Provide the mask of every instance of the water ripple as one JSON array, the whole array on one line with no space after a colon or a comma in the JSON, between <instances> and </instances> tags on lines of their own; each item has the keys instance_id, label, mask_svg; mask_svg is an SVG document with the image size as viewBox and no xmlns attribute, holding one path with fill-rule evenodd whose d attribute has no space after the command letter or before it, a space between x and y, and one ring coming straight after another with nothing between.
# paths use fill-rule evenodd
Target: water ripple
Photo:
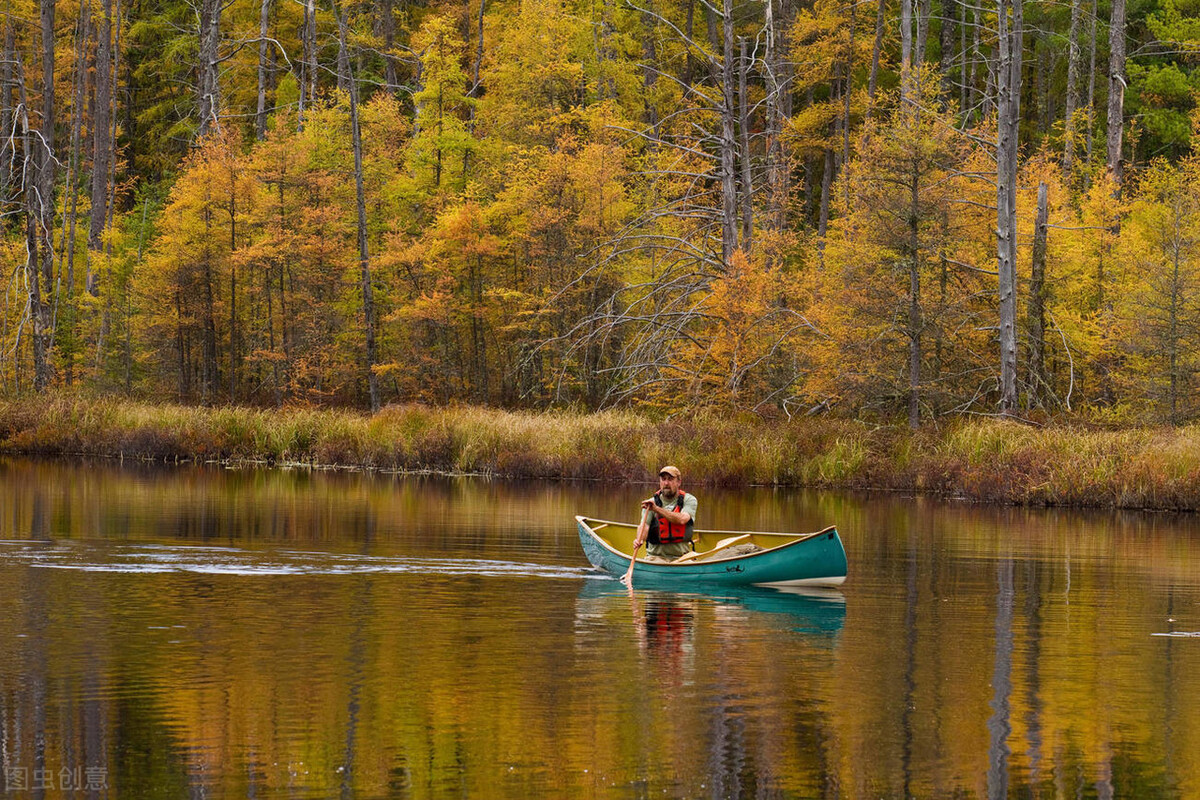
<instances>
[{"instance_id":1,"label":"water ripple","mask_svg":"<svg viewBox=\"0 0 1200 800\"><path fill-rule=\"evenodd\" d=\"M426 558L283 550L258 551L224 547L135 545L91 546L75 543L40 544L0 542L0 563L48 569L60 569L90 572L145 573L185 573L258 576L283 575L419 574L451 576L486 576L579 579L603 577L593 569L556 565L469 558Z\"/></svg>"}]
</instances>

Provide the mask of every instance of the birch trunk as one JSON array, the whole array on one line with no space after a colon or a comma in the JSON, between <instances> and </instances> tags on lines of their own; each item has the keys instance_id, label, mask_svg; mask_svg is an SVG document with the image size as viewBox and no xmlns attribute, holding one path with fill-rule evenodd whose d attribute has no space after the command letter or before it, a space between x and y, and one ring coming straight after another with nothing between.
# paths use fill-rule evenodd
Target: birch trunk
<instances>
[{"instance_id":1,"label":"birch trunk","mask_svg":"<svg viewBox=\"0 0 1200 800\"><path fill-rule=\"evenodd\" d=\"M1016 283L1015 268L1017 244L1016 235L1016 196L1018 129L1020 117L1020 85L1023 31L1022 0L997 0L999 47L997 70L998 133L997 152L997 244L999 304L1000 382L1000 410L1005 415L1016 412L1017 391L1016 378Z\"/></svg>"}]
</instances>

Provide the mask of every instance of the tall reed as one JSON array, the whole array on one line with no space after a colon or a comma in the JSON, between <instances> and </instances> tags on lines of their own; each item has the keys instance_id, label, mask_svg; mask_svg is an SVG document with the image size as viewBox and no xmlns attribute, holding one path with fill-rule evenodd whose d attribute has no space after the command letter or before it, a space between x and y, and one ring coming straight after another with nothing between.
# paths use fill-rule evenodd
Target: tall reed
<instances>
[{"instance_id":1,"label":"tall reed","mask_svg":"<svg viewBox=\"0 0 1200 800\"><path fill-rule=\"evenodd\" d=\"M475 407L389 406L373 416L345 410L213 408L142 404L107 398L61 396L0 401L0 453L97 456L173 461L247 461L389 470L470 473L508 477L649 481L666 462L680 466L689 484L758 484L925 492L989 502L1200 510L1200 427L1098 431L1067 427L1037 428L995 420L961 422L936 431L910 432L904 428L871 426L844 420L765 421L753 416L706 413L663 421L629 411L576 412L514 412Z\"/></svg>"}]
</instances>

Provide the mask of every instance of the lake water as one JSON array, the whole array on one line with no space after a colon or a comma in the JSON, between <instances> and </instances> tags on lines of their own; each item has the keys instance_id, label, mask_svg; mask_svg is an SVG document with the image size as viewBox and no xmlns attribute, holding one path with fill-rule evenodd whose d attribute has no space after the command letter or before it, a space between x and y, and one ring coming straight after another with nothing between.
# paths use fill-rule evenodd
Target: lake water
<instances>
[{"instance_id":1,"label":"lake water","mask_svg":"<svg viewBox=\"0 0 1200 800\"><path fill-rule=\"evenodd\" d=\"M1200 519L1194 516L1003 509L880 495L849 496L790 490L699 490L702 528L807 531L837 523L847 548L851 573L842 590L796 594L764 589L712 594L633 591L591 570L579 549L573 514L632 520L648 487L259 470L0 460L0 797L413 798L1200 798Z\"/></svg>"}]
</instances>

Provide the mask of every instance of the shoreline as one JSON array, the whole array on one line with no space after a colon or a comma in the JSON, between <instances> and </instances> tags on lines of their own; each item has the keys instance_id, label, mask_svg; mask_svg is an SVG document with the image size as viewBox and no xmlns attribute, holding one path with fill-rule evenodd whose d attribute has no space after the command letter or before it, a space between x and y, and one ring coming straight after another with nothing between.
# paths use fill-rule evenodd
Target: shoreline
<instances>
[{"instance_id":1,"label":"shoreline","mask_svg":"<svg viewBox=\"0 0 1200 800\"><path fill-rule=\"evenodd\" d=\"M515 412L476 407L388 406L373 416L353 411L157 405L115 399L53 395L0 402L0 455L129 460L151 463L192 464L510 479L650 482L661 463L676 463L696 486L766 486L899 493L978 503L1171 511L1200 511L1200 427L1095 431L1065 425L1039 428L1002 420L962 420L919 431L833 419L766 421L753 416L702 412L684 419L661 421L629 411L578 412Z\"/></svg>"}]
</instances>

